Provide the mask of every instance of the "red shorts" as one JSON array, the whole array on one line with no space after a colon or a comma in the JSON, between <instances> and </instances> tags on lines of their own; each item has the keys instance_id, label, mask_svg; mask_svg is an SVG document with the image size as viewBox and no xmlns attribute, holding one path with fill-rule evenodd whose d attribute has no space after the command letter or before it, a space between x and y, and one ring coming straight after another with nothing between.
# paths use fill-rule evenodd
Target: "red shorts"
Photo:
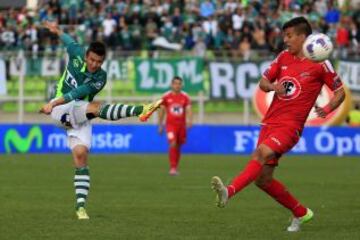
<instances>
[{"instance_id":1,"label":"red shorts","mask_svg":"<svg viewBox=\"0 0 360 240\"><path fill-rule=\"evenodd\" d=\"M277 155L277 157L268 161L266 164L271 165L278 165L279 158L285 153L292 149L300 139L300 131L296 128L289 126L285 126L263 125L261 128L258 140L257 147L261 144L265 144L274 151Z\"/></svg>"},{"instance_id":2,"label":"red shorts","mask_svg":"<svg viewBox=\"0 0 360 240\"><path fill-rule=\"evenodd\" d=\"M181 145L185 143L186 141L186 125L167 125L166 127L167 137L170 144L175 143L179 145Z\"/></svg>"}]
</instances>

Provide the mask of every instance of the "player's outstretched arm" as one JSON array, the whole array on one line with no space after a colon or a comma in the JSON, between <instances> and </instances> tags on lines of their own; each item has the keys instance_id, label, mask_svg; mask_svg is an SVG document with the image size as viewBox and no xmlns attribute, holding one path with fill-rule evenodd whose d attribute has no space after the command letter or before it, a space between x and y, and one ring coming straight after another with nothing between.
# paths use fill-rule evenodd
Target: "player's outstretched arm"
<instances>
[{"instance_id":1,"label":"player's outstretched arm","mask_svg":"<svg viewBox=\"0 0 360 240\"><path fill-rule=\"evenodd\" d=\"M82 46L81 46L69 35L65 33L61 30L56 22L44 21L43 26L51 32L57 35L63 43L65 46L69 55L77 55L81 56L84 54L84 50Z\"/></svg>"},{"instance_id":2,"label":"player's outstretched arm","mask_svg":"<svg viewBox=\"0 0 360 240\"><path fill-rule=\"evenodd\" d=\"M344 88L339 88L334 92L334 96L331 98L329 102L326 106L322 107L315 106L315 111L316 113L319 117L324 118L330 113L338 107L340 106L340 105L344 100L346 95L345 94Z\"/></svg>"},{"instance_id":3,"label":"player's outstretched arm","mask_svg":"<svg viewBox=\"0 0 360 240\"><path fill-rule=\"evenodd\" d=\"M63 31L61 30L56 22L44 21L43 26L51 32L59 36L61 36L63 33Z\"/></svg>"}]
</instances>

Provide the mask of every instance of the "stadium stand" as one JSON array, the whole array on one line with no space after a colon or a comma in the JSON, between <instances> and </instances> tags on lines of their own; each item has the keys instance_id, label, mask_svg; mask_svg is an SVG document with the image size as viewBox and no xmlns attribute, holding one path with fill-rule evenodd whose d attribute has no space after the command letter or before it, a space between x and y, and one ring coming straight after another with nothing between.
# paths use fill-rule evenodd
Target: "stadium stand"
<instances>
[{"instance_id":1,"label":"stadium stand","mask_svg":"<svg viewBox=\"0 0 360 240\"><path fill-rule=\"evenodd\" d=\"M188 0L166 0L162 1L140 0L80 0L76 1L66 0L39 0L37 9L17 8L6 8L0 9L0 54L6 59L17 54L18 50L24 50L27 58L37 59L44 56L53 57L60 57L64 55L58 39L50 34L41 27L41 22L45 20L57 21L65 31L72 35L80 43L88 43L93 40L103 40L110 48L110 57L117 58L126 58L135 56L146 57L173 57L187 55L202 56L206 59L217 59L224 58L238 61L257 60L266 58L280 51L283 47L281 40L281 25L290 18L297 16L305 16L310 20L315 32L324 32L331 37L336 46L333 57L359 59L360 55L359 43L360 39L360 11L356 1L345 1L323 0L312 1L302 0L267 0L263 1L251 0L204 1ZM26 76L25 87L25 95L34 96L45 96L49 83L57 79L47 78L48 82L38 81L38 77ZM118 81L114 82L112 91L114 95L123 94L132 94L131 78L127 84ZM18 81L12 76L8 81L8 96L18 96ZM11 112L16 110L16 103L7 102L2 104L2 110ZM31 112L38 108L39 102L30 102L25 105L25 110ZM180 46L181 52L172 50L172 46ZM167 49L167 51L155 51L160 49Z\"/></svg>"}]
</instances>

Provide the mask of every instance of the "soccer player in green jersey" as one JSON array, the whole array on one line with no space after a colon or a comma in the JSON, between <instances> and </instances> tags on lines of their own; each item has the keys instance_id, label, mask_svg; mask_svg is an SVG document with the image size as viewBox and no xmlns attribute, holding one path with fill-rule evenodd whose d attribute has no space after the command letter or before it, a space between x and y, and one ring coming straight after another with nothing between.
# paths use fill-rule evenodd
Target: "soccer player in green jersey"
<instances>
[{"instance_id":1,"label":"soccer player in green jersey","mask_svg":"<svg viewBox=\"0 0 360 240\"><path fill-rule=\"evenodd\" d=\"M162 100L158 100L150 104L146 105L132 106L119 103L117 104L104 104L93 100L96 94L102 90L106 83L107 74L101 67L106 55L106 48L104 44L100 42L92 42L87 50L86 50L61 30L56 23L46 21L43 26L51 32L58 35L66 47L69 58L67 66L59 82L56 87L56 97L42 107L40 112L51 116L58 124L67 129L68 141L71 149L76 170L75 171L74 183L76 196L76 213L79 219L90 219L85 209L85 203L90 187L90 178L87 160L90 147L91 147L91 132L92 130L90 120L97 117L109 120L116 120L127 117L138 116L141 121L146 121L151 115L161 104Z\"/></svg>"}]
</instances>

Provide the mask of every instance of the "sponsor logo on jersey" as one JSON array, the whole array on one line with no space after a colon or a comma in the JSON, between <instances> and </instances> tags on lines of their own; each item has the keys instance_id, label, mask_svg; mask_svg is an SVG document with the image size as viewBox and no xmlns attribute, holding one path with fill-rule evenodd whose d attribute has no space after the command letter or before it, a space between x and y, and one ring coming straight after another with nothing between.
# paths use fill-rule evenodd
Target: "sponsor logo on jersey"
<instances>
[{"instance_id":1,"label":"sponsor logo on jersey","mask_svg":"<svg viewBox=\"0 0 360 240\"><path fill-rule=\"evenodd\" d=\"M275 142L277 145L281 146L281 142L276 138L275 137L271 137L271 140Z\"/></svg>"},{"instance_id":2,"label":"sponsor logo on jersey","mask_svg":"<svg viewBox=\"0 0 360 240\"><path fill-rule=\"evenodd\" d=\"M80 65L80 63L78 59L74 59L73 62L73 64L77 69Z\"/></svg>"},{"instance_id":3,"label":"sponsor logo on jersey","mask_svg":"<svg viewBox=\"0 0 360 240\"><path fill-rule=\"evenodd\" d=\"M310 73L308 72L304 72L300 74L300 77L303 78L310 77Z\"/></svg>"},{"instance_id":4,"label":"sponsor logo on jersey","mask_svg":"<svg viewBox=\"0 0 360 240\"><path fill-rule=\"evenodd\" d=\"M77 88L78 85L76 80L67 69L67 76L65 82L67 85L73 88Z\"/></svg>"},{"instance_id":5,"label":"sponsor logo on jersey","mask_svg":"<svg viewBox=\"0 0 360 240\"><path fill-rule=\"evenodd\" d=\"M170 111L173 115L179 116L183 114L184 110L182 106L178 104L173 104L172 106L171 104Z\"/></svg>"},{"instance_id":6,"label":"sponsor logo on jersey","mask_svg":"<svg viewBox=\"0 0 360 240\"><path fill-rule=\"evenodd\" d=\"M284 86L286 92L282 95L277 95L280 99L285 100L289 100L294 99L298 97L301 91L301 86L297 79L292 77L286 76L282 78L278 81Z\"/></svg>"},{"instance_id":7,"label":"sponsor logo on jersey","mask_svg":"<svg viewBox=\"0 0 360 240\"><path fill-rule=\"evenodd\" d=\"M98 90L100 90L103 85L103 83L101 82L96 82L94 85L94 87Z\"/></svg>"},{"instance_id":8,"label":"sponsor logo on jersey","mask_svg":"<svg viewBox=\"0 0 360 240\"><path fill-rule=\"evenodd\" d=\"M316 126L331 125L337 125L337 124L341 125L346 117L351 106L351 97L346 97L344 102L328 116L325 118L318 117L315 112L315 108L313 107L306 121L306 125ZM253 100L254 108L261 118L265 115L273 99L274 93L273 91L267 93L263 91L259 88L257 88L254 95ZM330 100L334 93L325 84L322 88L320 93L316 101L319 106L323 106L327 104ZM341 87L346 91L346 95L350 96L351 92L346 88L346 84Z\"/></svg>"}]
</instances>

